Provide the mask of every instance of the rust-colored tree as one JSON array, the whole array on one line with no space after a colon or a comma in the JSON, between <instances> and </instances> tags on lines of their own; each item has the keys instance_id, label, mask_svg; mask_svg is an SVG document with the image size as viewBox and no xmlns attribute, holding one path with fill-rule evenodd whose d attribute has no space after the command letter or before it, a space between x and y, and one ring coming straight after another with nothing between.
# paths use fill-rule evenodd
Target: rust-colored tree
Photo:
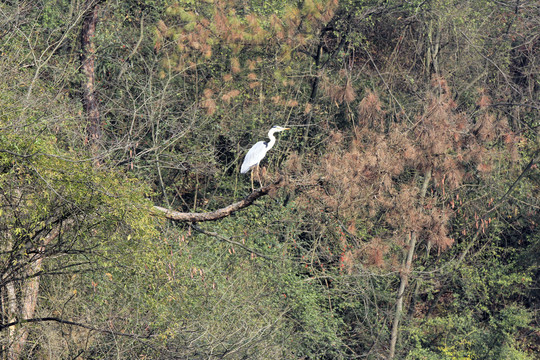
<instances>
[{"instance_id":1,"label":"rust-colored tree","mask_svg":"<svg viewBox=\"0 0 540 360\"><path fill-rule=\"evenodd\" d=\"M438 254L452 246L454 241L451 223L455 209L454 202L465 184L479 184L490 174L496 163L508 157L517 160L516 136L510 131L505 119L497 119L485 109L490 100L482 93L479 100L480 114L474 117L457 110L447 83L443 78L436 77L425 99L426 104L422 113L411 119L388 119L379 96L374 92L367 92L357 108L358 118L351 139L339 131L332 132L329 142L329 151L312 177L318 185L304 191L304 201L314 201L324 207L323 212L332 212L348 229L349 235L355 236L356 224L363 223L368 235L358 239L354 247L344 247L340 262L341 268L352 273L357 266L378 266L397 272L399 276L393 319L390 332L389 359L395 356L400 324L404 310L404 299L419 246L423 246L427 255Z\"/></svg>"}]
</instances>

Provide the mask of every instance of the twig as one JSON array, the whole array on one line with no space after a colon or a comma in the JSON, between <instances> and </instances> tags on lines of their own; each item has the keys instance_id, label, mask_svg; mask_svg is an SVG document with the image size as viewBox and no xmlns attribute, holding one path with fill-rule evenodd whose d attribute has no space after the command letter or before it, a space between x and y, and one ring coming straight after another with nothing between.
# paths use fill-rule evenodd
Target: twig
<instances>
[{"instance_id":1,"label":"twig","mask_svg":"<svg viewBox=\"0 0 540 360\"><path fill-rule=\"evenodd\" d=\"M193 224L191 226L197 231L204 234L215 237L218 239L232 244L238 246L243 249L260 257L264 258L268 260L272 260L272 258L248 247L243 244L225 237L220 235L216 232L212 232L202 229L197 226Z\"/></svg>"}]
</instances>

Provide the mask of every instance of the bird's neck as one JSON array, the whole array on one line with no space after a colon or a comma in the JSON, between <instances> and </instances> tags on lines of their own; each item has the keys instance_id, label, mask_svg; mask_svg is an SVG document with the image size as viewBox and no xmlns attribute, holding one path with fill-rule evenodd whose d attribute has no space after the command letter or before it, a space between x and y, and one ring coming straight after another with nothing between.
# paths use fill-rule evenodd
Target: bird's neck
<instances>
[{"instance_id":1,"label":"bird's neck","mask_svg":"<svg viewBox=\"0 0 540 360\"><path fill-rule=\"evenodd\" d=\"M270 140L271 141L267 142L267 150L271 149L274 145L276 141L274 134L275 131L273 129L269 131L268 136Z\"/></svg>"}]
</instances>

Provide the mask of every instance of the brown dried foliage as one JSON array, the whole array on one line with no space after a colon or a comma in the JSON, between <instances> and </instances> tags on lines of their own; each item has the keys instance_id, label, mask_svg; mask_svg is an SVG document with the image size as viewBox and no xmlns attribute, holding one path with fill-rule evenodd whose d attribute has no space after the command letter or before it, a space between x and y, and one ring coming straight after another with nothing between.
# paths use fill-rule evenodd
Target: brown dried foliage
<instances>
[{"instance_id":1,"label":"brown dried foliage","mask_svg":"<svg viewBox=\"0 0 540 360\"><path fill-rule=\"evenodd\" d=\"M207 88L203 90L203 94L204 98L201 103L201 107L205 108L206 110L207 115L213 115L215 112L217 108L216 102L213 98L214 91L209 88Z\"/></svg>"},{"instance_id":2,"label":"brown dried foliage","mask_svg":"<svg viewBox=\"0 0 540 360\"><path fill-rule=\"evenodd\" d=\"M384 112L379 98L377 94L369 90L366 95L360 102L358 106L358 123L361 128L374 128L380 131L384 129Z\"/></svg>"},{"instance_id":3,"label":"brown dried foliage","mask_svg":"<svg viewBox=\"0 0 540 360\"><path fill-rule=\"evenodd\" d=\"M389 246L383 242L383 240L377 237L368 242L363 248L362 251L363 256L362 259L365 265L378 267L380 268L385 267L386 263L384 260L384 257L389 250Z\"/></svg>"},{"instance_id":4,"label":"brown dried foliage","mask_svg":"<svg viewBox=\"0 0 540 360\"><path fill-rule=\"evenodd\" d=\"M223 95L222 96L222 100L227 103L230 103L231 100L236 97L240 94L240 91L236 89L229 91Z\"/></svg>"},{"instance_id":5,"label":"brown dried foliage","mask_svg":"<svg viewBox=\"0 0 540 360\"><path fill-rule=\"evenodd\" d=\"M300 156L296 153L290 153L288 157L287 161L285 165L288 172L288 173L293 174L299 174L302 170L302 162Z\"/></svg>"},{"instance_id":6,"label":"brown dried foliage","mask_svg":"<svg viewBox=\"0 0 540 360\"><path fill-rule=\"evenodd\" d=\"M405 246L413 233L420 239L431 243L437 251L444 251L453 244L450 225L455 210L447 201L464 183L477 177L489 176L497 159L516 150L516 136L511 132L503 119L498 120L489 113L483 113L476 119L457 111L447 83L443 78L433 80L434 90L428 94L425 109L416 117L414 122L391 122L386 125L384 106L375 92L368 92L359 104L357 126L352 137L338 131L331 132L328 141L328 153L322 158L319 168L312 174L312 182L322 184L306 191L304 201L316 199L315 203L323 204L324 210L333 212L348 222L361 221L370 230L377 230L377 238L370 241L363 248L361 257L353 250L346 254L345 260L354 262L355 258L367 265L379 267L384 266L384 259L390 257L387 244L391 242ZM423 182L429 170L433 174L424 199L422 195ZM496 140L501 146L493 146ZM347 269L353 269L353 265L347 265Z\"/></svg>"},{"instance_id":7,"label":"brown dried foliage","mask_svg":"<svg viewBox=\"0 0 540 360\"><path fill-rule=\"evenodd\" d=\"M231 69L232 73L239 73L241 70L241 68L239 60L236 58L231 58L230 63L231 65Z\"/></svg>"},{"instance_id":8,"label":"brown dried foliage","mask_svg":"<svg viewBox=\"0 0 540 360\"><path fill-rule=\"evenodd\" d=\"M356 92L353 87L349 78L346 79L346 83L344 85L340 85L333 83L328 77L324 76L322 78L321 87L325 94L331 101L337 105L344 103L350 104L352 102L356 99Z\"/></svg>"}]
</instances>

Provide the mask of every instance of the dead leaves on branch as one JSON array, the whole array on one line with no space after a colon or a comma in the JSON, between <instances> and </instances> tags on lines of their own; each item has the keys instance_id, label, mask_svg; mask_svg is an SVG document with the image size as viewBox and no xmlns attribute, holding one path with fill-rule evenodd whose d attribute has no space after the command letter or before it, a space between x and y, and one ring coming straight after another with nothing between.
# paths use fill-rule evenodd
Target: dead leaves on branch
<instances>
[{"instance_id":1,"label":"dead leaves on branch","mask_svg":"<svg viewBox=\"0 0 540 360\"><path fill-rule=\"evenodd\" d=\"M319 42L318 33L331 20L338 5L337 0L306 0L294 5L285 3L276 5L279 9L271 15L263 13L263 7L246 8L246 3L238 0L218 0L209 2L190 3L172 1L163 19L157 22L155 29L155 49L167 55L163 57L160 75L164 79L168 72L172 74L181 74L186 82L192 84L198 90L197 83L206 82L205 87L211 88L217 96L207 97L197 103L210 116L216 115L216 111L242 105L259 104L272 96L266 94L273 84L283 85L275 95L280 97L279 101L273 100L273 104L285 111L300 105L296 79L289 79L293 71L290 64L297 61L296 56L307 57L312 47ZM353 87L349 84L341 90L340 101L352 102L356 96ZM226 73L216 78L216 73ZM307 106L304 101L301 106Z\"/></svg>"},{"instance_id":2,"label":"dead leaves on branch","mask_svg":"<svg viewBox=\"0 0 540 360\"><path fill-rule=\"evenodd\" d=\"M344 103L349 104L353 102L356 98L356 92L352 85L350 77L345 77L345 85L337 84L330 80L327 76L323 76L321 81L322 89L327 97L337 106L338 106Z\"/></svg>"},{"instance_id":3,"label":"dead leaves on branch","mask_svg":"<svg viewBox=\"0 0 540 360\"><path fill-rule=\"evenodd\" d=\"M350 250L345 259L356 259L366 265L383 266L383 259L393 243L406 248L408 239L413 233L438 251L444 251L453 245L451 222L456 210L451 200L458 196L463 186L471 183L476 184L489 177L500 161L517 160L517 136L511 132L505 119L498 119L485 108L475 117L457 110L447 83L444 79L434 79L432 90L427 94L425 109L413 119L414 123L388 121L383 104L376 92L368 92L358 104L356 128L351 136L339 131L333 131L328 138L328 152L314 171L323 183L306 191L302 200L312 204L323 204L325 211L329 211L352 223L361 223L375 236L370 240L368 236L357 250L362 253ZM423 182L428 173L432 176L425 199L421 195ZM297 161L293 158L290 162L291 169L298 169ZM482 93L479 102L485 104L490 102Z\"/></svg>"},{"instance_id":4,"label":"dead leaves on branch","mask_svg":"<svg viewBox=\"0 0 540 360\"><path fill-rule=\"evenodd\" d=\"M273 14L269 17L265 14L261 14L245 9L245 3L237 0L217 0L206 4L202 3L195 7L185 3L173 2L167 10L167 19L159 21L156 28L156 44L160 48L164 39L174 40L177 45L177 49L186 56L203 56L208 59L213 57L216 49L230 49L235 56L247 46L269 46L279 44L286 48L291 49L306 43L315 29L322 26L331 20L338 5L338 0L306 0L300 5L285 5L278 15Z\"/></svg>"}]
</instances>

